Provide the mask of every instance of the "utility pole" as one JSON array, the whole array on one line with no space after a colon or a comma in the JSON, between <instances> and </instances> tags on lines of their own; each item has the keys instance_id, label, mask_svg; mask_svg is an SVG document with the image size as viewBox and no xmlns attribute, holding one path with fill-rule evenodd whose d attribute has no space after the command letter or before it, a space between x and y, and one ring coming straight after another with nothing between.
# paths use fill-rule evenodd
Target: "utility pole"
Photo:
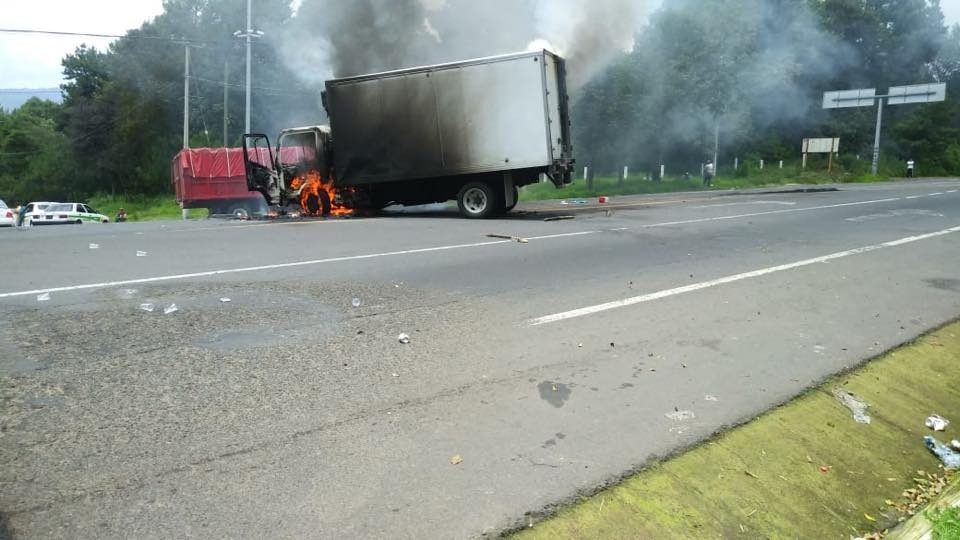
<instances>
[{"instance_id":1,"label":"utility pole","mask_svg":"<svg viewBox=\"0 0 960 540\"><path fill-rule=\"evenodd\" d=\"M261 37L265 34L261 31L255 31L252 27L252 0L247 0L247 27L245 32L238 31L234 32L234 36L240 38L245 38L246 42L246 93L245 116L245 129L244 133L250 133L251 105L251 62L252 52L251 54L252 39Z\"/></svg>"},{"instance_id":2,"label":"utility pole","mask_svg":"<svg viewBox=\"0 0 960 540\"><path fill-rule=\"evenodd\" d=\"M228 111L229 89L228 87L229 83L229 64L227 60L224 61L223 96L223 147L228 148Z\"/></svg>"},{"instance_id":3,"label":"utility pole","mask_svg":"<svg viewBox=\"0 0 960 540\"><path fill-rule=\"evenodd\" d=\"M183 125L183 148L189 148L189 112L190 89L190 45L185 43L185 60L184 83L184 102Z\"/></svg>"},{"instance_id":4,"label":"utility pole","mask_svg":"<svg viewBox=\"0 0 960 540\"><path fill-rule=\"evenodd\" d=\"M717 118L715 126L715 141L714 147L713 162L715 170L714 173L715 175L719 173L719 162L718 158L719 150L720 125L719 118Z\"/></svg>"}]
</instances>

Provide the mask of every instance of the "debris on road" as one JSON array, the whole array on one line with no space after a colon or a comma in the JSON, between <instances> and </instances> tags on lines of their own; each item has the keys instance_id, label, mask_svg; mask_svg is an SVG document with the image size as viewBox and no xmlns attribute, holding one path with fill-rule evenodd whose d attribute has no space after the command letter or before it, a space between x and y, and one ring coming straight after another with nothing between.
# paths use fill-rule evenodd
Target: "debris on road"
<instances>
[{"instance_id":1,"label":"debris on road","mask_svg":"<svg viewBox=\"0 0 960 540\"><path fill-rule=\"evenodd\" d=\"M360 299L355 297L355 298L352 299L352 305L354 308L358 308L360 307L362 302L361 301Z\"/></svg>"},{"instance_id":2,"label":"debris on road","mask_svg":"<svg viewBox=\"0 0 960 540\"><path fill-rule=\"evenodd\" d=\"M835 387L832 392L834 396L839 402L850 410L853 414L853 419L858 423L867 424L871 424L871 417L865 413L870 404L855 395L839 387Z\"/></svg>"},{"instance_id":3,"label":"debris on road","mask_svg":"<svg viewBox=\"0 0 960 540\"><path fill-rule=\"evenodd\" d=\"M165 308L164 309L164 313L165 315L169 315L178 311L179 311L179 309L176 304L171 304Z\"/></svg>"},{"instance_id":4,"label":"debris on road","mask_svg":"<svg viewBox=\"0 0 960 540\"><path fill-rule=\"evenodd\" d=\"M950 422L946 419L938 415L934 414L928 417L925 422L925 426L936 431L944 431Z\"/></svg>"},{"instance_id":5,"label":"debris on road","mask_svg":"<svg viewBox=\"0 0 960 540\"><path fill-rule=\"evenodd\" d=\"M506 235L494 234L487 234L486 236L490 238L509 240L514 241L520 243L529 243L529 240L519 237Z\"/></svg>"},{"instance_id":6,"label":"debris on road","mask_svg":"<svg viewBox=\"0 0 960 540\"><path fill-rule=\"evenodd\" d=\"M410 336L404 333L401 333L398 337L398 339L399 343L404 344L409 344L410 342Z\"/></svg>"},{"instance_id":7,"label":"debris on road","mask_svg":"<svg viewBox=\"0 0 960 540\"><path fill-rule=\"evenodd\" d=\"M678 421L684 421L694 419L696 418L694 411L684 410L677 410L670 413L665 414L665 417L671 420Z\"/></svg>"},{"instance_id":8,"label":"debris on road","mask_svg":"<svg viewBox=\"0 0 960 540\"><path fill-rule=\"evenodd\" d=\"M233 301L229 298L227 297L223 297L218 300L222 303L229 303Z\"/></svg>"},{"instance_id":9,"label":"debris on road","mask_svg":"<svg viewBox=\"0 0 960 540\"><path fill-rule=\"evenodd\" d=\"M956 469L960 468L960 453L944 445L934 437L929 436L925 436L924 441L927 448L933 453L940 458L943 464L946 469Z\"/></svg>"},{"instance_id":10,"label":"debris on road","mask_svg":"<svg viewBox=\"0 0 960 540\"><path fill-rule=\"evenodd\" d=\"M463 461L463 457L458 454L459 455L455 455L450 458L450 463L453 465L458 465L462 463Z\"/></svg>"},{"instance_id":11,"label":"debris on road","mask_svg":"<svg viewBox=\"0 0 960 540\"><path fill-rule=\"evenodd\" d=\"M602 196L598 197L598 203L601 204L605 204L609 202L609 198L606 196Z\"/></svg>"},{"instance_id":12,"label":"debris on road","mask_svg":"<svg viewBox=\"0 0 960 540\"><path fill-rule=\"evenodd\" d=\"M138 307L142 310L148 312L153 312L155 309L155 305L152 303L143 303Z\"/></svg>"},{"instance_id":13,"label":"debris on road","mask_svg":"<svg viewBox=\"0 0 960 540\"><path fill-rule=\"evenodd\" d=\"M717 396L711 395L706 395L704 399L706 401L714 402L718 402L719 400Z\"/></svg>"},{"instance_id":14,"label":"debris on road","mask_svg":"<svg viewBox=\"0 0 960 540\"><path fill-rule=\"evenodd\" d=\"M90 243L89 245L89 249L94 250L99 249L99 244L94 243Z\"/></svg>"},{"instance_id":15,"label":"debris on road","mask_svg":"<svg viewBox=\"0 0 960 540\"><path fill-rule=\"evenodd\" d=\"M147 252L145 251L137 251L136 254L137 257L145 257L147 256Z\"/></svg>"},{"instance_id":16,"label":"debris on road","mask_svg":"<svg viewBox=\"0 0 960 540\"><path fill-rule=\"evenodd\" d=\"M830 468L831 467L825 466L820 466L819 468L820 472L825 474L829 472Z\"/></svg>"},{"instance_id":17,"label":"debris on road","mask_svg":"<svg viewBox=\"0 0 960 540\"><path fill-rule=\"evenodd\" d=\"M950 446L955 450L956 450L960 451L960 440L954 440L950 441Z\"/></svg>"},{"instance_id":18,"label":"debris on road","mask_svg":"<svg viewBox=\"0 0 960 540\"><path fill-rule=\"evenodd\" d=\"M44 302L48 301L52 298L51 297L49 293L43 293L37 296L37 301L40 302Z\"/></svg>"},{"instance_id":19,"label":"debris on road","mask_svg":"<svg viewBox=\"0 0 960 540\"><path fill-rule=\"evenodd\" d=\"M543 219L544 222L551 222L569 220L573 220L577 218L574 216L551 216L553 217L548 217Z\"/></svg>"}]
</instances>

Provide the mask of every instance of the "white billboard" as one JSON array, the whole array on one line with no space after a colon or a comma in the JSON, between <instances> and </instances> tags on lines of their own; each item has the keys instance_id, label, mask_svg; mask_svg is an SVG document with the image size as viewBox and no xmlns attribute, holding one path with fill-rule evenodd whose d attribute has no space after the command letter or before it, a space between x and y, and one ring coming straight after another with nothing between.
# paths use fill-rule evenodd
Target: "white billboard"
<instances>
[{"instance_id":1,"label":"white billboard","mask_svg":"<svg viewBox=\"0 0 960 540\"><path fill-rule=\"evenodd\" d=\"M840 138L805 138L802 143L802 153L806 154L811 153L826 153L830 154L839 152Z\"/></svg>"},{"instance_id":2,"label":"white billboard","mask_svg":"<svg viewBox=\"0 0 960 540\"><path fill-rule=\"evenodd\" d=\"M927 103L944 101L946 92L946 83L940 83L938 84L927 84L892 87L889 90L889 97L887 101L888 105L898 105L918 103Z\"/></svg>"},{"instance_id":3,"label":"white billboard","mask_svg":"<svg viewBox=\"0 0 960 540\"><path fill-rule=\"evenodd\" d=\"M824 92L823 101L823 108L826 109L873 106L875 104L876 88L862 89Z\"/></svg>"}]
</instances>

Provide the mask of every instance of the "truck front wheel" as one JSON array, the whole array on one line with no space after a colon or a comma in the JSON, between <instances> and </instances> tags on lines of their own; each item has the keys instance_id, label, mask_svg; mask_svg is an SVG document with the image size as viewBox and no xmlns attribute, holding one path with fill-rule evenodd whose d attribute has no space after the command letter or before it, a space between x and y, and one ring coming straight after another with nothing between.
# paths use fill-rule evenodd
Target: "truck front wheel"
<instances>
[{"instance_id":1,"label":"truck front wheel","mask_svg":"<svg viewBox=\"0 0 960 540\"><path fill-rule=\"evenodd\" d=\"M307 198L305 210L311 215L316 216L320 216L327 217L331 212L331 203L329 195L326 191L321 189L318 193L318 195L311 195Z\"/></svg>"},{"instance_id":2,"label":"truck front wheel","mask_svg":"<svg viewBox=\"0 0 960 540\"><path fill-rule=\"evenodd\" d=\"M494 214L498 205L496 194L489 184L482 182L469 182L462 187L459 192L457 198L459 210L462 216L473 219L482 219L490 216Z\"/></svg>"}]
</instances>

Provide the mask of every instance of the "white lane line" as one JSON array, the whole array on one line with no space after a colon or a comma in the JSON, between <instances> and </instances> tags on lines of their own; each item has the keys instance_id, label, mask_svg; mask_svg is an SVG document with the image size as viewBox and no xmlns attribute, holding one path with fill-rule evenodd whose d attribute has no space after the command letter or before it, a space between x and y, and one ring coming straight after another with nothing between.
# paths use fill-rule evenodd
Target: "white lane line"
<instances>
[{"instance_id":1,"label":"white lane line","mask_svg":"<svg viewBox=\"0 0 960 540\"><path fill-rule=\"evenodd\" d=\"M905 200L909 200L918 199L922 197L923 196L917 195L913 195L915 196L909 196L905 197Z\"/></svg>"},{"instance_id":2,"label":"white lane line","mask_svg":"<svg viewBox=\"0 0 960 540\"><path fill-rule=\"evenodd\" d=\"M954 193L956 193L959 191L957 190L951 190L944 192L950 194Z\"/></svg>"},{"instance_id":3,"label":"white lane line","mask_svg":"<svg viewBox=\"0 0 960 540\"><path fill-rule=\"evenodd\" d=\"M258 266L200 272L97 283L49 288L26 291L0 293L0 298L6 298L32 295L37 294L62 292L159 282L217 276L315 265L339 262L379 258L403 255L426 253L477 247L482 247L510 243L514 240L500 240L496 241L434 247L381 253L349 256Z\"/></svg>"},{"instance_id":4,"label":"white lane line","mask_svg":"<svg viewBox=\"0 0 960 540\"><path fill-rule=\"evenodd\" d=\"M529 326L537 326L585 316L633 305L652 301L701 290L735 282L826 262L851 256L903 245L960 232L960 226L929 233L834 253L828 255L724 277L717 279L605 303L536 318L528 321Z\"/></svg>"},{"instance_id":5,"label":"white lane line","mask_svg":"<svg viewBox=\"0 0 960 540\"><path fill-rule=\"evenodd\" d=\"M690 207L693 209L703 209L734 206L753 205L771 205L794 206L798 203L794 202L771 201L744 201L746 202L741 202L718 204L705 205Z\"/></svg>"},{"instance_id":6,"label":"white lane line","mask_svg":"<svg viewBox=\"0 0 960 540\"><path fill-rule=\"evenodd\" d=\"M927 196L935 196L944 195L944 193L942 192L934 192L936 193L931 193Z\"/></svg>"},{"instance_id":7,"label":"white lane line","mask_svg":"<svg viewBox=\"0 0 960 540\"><path fill-rule=\"evenodd\" d=\"M348 261L403 255L417 254L511 243L511 239L486 242L435 247L383 253L359 255L267 265L144 278L48 288L23 291L0 293L0 299L38 294L92 289L216 276L220 275L253 272ZM650 224L642 225L640 229L736 219L799 212L890 202L901 200L900 198L882 199L803 208L795 208L764 212ZM587 231L527 238L527 240L540 240L597 234L604 231L591 230ZM621 228L617 231L632 230L629 228Z\"/></svg>"},{"instance_id":8,"label":"white lane line","mask_svg":"<svg viewBox=\"0 0 960 540\"><path fill-rule=\"evenodd\" d=\"M726 216L703 218L651 224L644 225L640 228L652 228L717 221L748 218L769 215L803 212L816 210L856 206L898 201L902 198L892 198L844 203L839 204L787 209Z\"/></svg>"}]
</instances>

